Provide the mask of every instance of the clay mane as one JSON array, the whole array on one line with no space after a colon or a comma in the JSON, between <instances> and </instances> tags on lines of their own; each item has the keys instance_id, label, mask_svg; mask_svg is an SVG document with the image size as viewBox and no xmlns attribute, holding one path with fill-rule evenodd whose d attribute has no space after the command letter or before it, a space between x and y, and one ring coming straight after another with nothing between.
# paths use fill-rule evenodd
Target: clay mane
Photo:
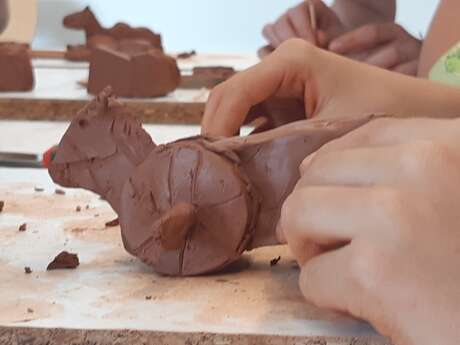
<instances>
[{"instance_id":1,"label":"clay mane","mask_svg":"<svg viewBox=\"0 0 460 345\"><path fill-rule=\"evenodd\" d=\"M119 215L123 242L127 251L152 267L158 273L181 276L203 274L220 270L239 258L243 251L262 246L276 244L275 227L279 217L282 204L299 179L298 167L304 158L326 143L368 122L373 116L331 122L318 120L296 122L261 134L217 140L201 137L188 138L165 145L156 145L128 109L116 100L108 88L76 115L62 139L49 171L53 180L62 186L88 189L104 197Z\"/></svg>"}]
</instances>

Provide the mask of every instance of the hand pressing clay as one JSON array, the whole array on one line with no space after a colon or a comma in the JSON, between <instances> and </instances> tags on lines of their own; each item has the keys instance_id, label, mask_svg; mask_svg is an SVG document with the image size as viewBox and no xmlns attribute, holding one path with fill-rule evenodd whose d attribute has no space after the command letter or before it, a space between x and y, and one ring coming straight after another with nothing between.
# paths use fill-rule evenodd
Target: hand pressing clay
<instances>
[{"instance_id":1,"label":"hand pressing clay","mask_svg":"<svg viewBox=\"0 0 460 345\"><path fill-rule=\"evenodd\" d=\"M107 200L119 216L123 242L127 251L152 267L158 273L182 276L203 274L218 271L238 259L245 250L277 243L275 229L283 202L292 190L299 177L298 168L303 159L326 143L368 122L372 116L333 122L321 121L305 121L293 123L274 130L251 136L217 140L201 137L188 138L165 145L156 145L128 109L118 102L111 94L110 90L105 90L76 116L62 139L49 171L53 180L62 186L84 188L95 192Z\"/></svg>"},{"instance_id":2,"label":"hand pressing clay","mask_svg":"<svg viewBox=\"0 0 460 345\"><path fill-rule=\"evenodd\" d=\"M179 86L181 79L180 73L175 59L156 49L151 49L151 47L140 42L129 40L122 40L116 44L113 48L101 47L94 49L91 58L88 86L88 93L96 95L109 85L111 86L116 94L123 97L154 97L163 96L173 91Z\"/></svg>"},{"instance_id":3,"label":"hand pressing clay","mask_svg":"<svg viewBox=\"0 0 460 345\"><path fill-rule=\"evenodd\" d=\"M28 46L24 44L14 43L0 43L0 92L25 91L29 91L33 89L34 85L34 76L30 57L28 51Z\"/></svg>"},{"instance_id":4,"label":"hand pressing clay","mask_svg":"<svg viewBox=\"0 0 460 345\"><path fill-rule=\"evenodd\" d=\"M161 35L157 34L146 28L134 28L124 23L118 23L111 28L106 28L102 27L98 20L89 7L86 7L83 11L71 14L64 18L63 24L66 28L78 30L84 30L86 39L86 44L82 45L70 45L67 47L66 58L75 61L89 61L93 50L97 47L112 47L115 42L123 40L127 40L142 41L154 48L163 50L162 45Z\"/></svg>"}]
</instances>

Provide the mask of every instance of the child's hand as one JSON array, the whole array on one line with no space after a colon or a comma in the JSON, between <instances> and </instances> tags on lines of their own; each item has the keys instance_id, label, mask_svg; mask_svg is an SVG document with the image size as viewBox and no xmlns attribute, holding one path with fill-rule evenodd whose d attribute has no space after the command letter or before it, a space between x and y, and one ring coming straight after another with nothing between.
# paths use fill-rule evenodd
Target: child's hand
<instances>
[{"instance_id":1,"label":"child's hand","mask_svg":"<svg viewBox=\"0 0 460 345\"><path fill-rule=\"evenodd\" d=\"M261 62L214 88L207 103L202 123L202 132L209 135L220 136L231 136L236 134L246 118L251 107L274 96L281 98L292 98L302 101L305 106L305 113L312 117L340 117L382 112L402 116L457 116L460 108L460 90L390 72L385 70L351 60L320 49L300 39L293 39L287 41Z\"/></svg>"},{"instance_id":2,"label":"child's hand","mask_svg":"<svg viewBox=\"0 0 460 345\"><path fill-rule=\"evenodd\" d=\"M403 28L392 21L387 23L378 23L365 25L350 31L332 40L329 46L330 51L373 65L398 72L410 75L416 75L418 70L418 63L421 50L422 42L410 34Z\"/></svg>"},{"instance_id":3,"label":"child's hand","mask_svg":"<svg viewBox=\"0 0 460 345\"><path fill-rule=\"evenodd\" d=\"M311 0L308 2L304 1L296 6L289 9L272 24L267 24L263 29L263 35L271 46L275 48L282 44L285 41L292 38L300 38L306 41L321 47L326 47L328 42L346 31L344 26L334 11L320 0ZM314 15L316 18L316 23L311 22L312 15L310 9L309 2L314 10ZM313 29L313 24L317 24L317 29Z\"/></svg>"},{"instance_id":4,"label":"child's hand","mask_svg":"<svg viewBox=\"0 0 460 345\"><path fill-rule=\"evenodd\" d=\"M408 119L378 119L327 145L305 160L301 167L301 178L293 193L284 204L280 222L280 237L286 240L301 266L300 287L306 298L319 306L346 312L369 321L383 334L391 337L395 345L457 344L460 338L460 220L459 216L460 184L460 120ZM319 246L323 248L323 253L311 258L312 247Z\"/></svg>"}]
</instances>

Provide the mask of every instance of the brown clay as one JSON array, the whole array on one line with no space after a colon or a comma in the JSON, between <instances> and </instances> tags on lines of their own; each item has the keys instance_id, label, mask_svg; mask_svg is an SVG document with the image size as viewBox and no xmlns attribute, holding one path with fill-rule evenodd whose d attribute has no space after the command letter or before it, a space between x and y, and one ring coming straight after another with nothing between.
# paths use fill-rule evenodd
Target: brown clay
<instances>
[{"instance_id":1,"label":"brown clay","mask_svg":"<svg viewBox=\"0 0 460 345\"><path fill-rule=\"evenodd\" d=\"M69 15L64 18L63 24L66 28L85 31L86 43L83 45L68 45L65 57L70 60L77 61L90 61L92 51L97 47L103 47L114 48L115 44L120 41L143 41L152 48L163 50L161 36L146 28L134 28L124 23L118 23L111 28L106 28L102 27L98 20L89 7L87 7L83 10Z\"/></svg>"},{"instance_id":2,"label":"brown clay","mask_svg":"<svg viewBox=\"0 0 460 345\"><path fill-rule=\"evenodd\" d=\"M70 253L66 251L62 251L64 252L59 253L47 267L47 270L68 269L74 269L79 266L79 259L77 254Z\"/></svg>"},{"instance_id":3,"label":"brown clay","mask_svg":"<svg viewBox=\"0 0 460 345\"><path fill-rule=\"evenodd\" d=\"M0 43L0 92L29 91L34 88L34 76L31 61L28 50L28 46L24 44L14 43Z\"/></svg>"},{"instance_id":4,"label":"brown clay","mask_svg":"<svg viewBox=\"0 0 460 345\"><path fill-rule=\"evenodd\" d=\"M115 48L99 47L94 49L91 58L88 86L88 93L96 95L106 87L110 85L116 94L123 97L154 97L163 96L174 90L179 86L181 78L179 69L175 60L161 51L156 49L152 49L143 42L129 41L120 41Z\"/></svg>"},{"instance_id":5,"label":"brown clay","mask_svg":"<svg viewBox=\"0 0 460 345\"><path fill-rule=\"evenodd\" d=\"M326 143L368 122L372 116L333 122L317 120L296 122L261 134L217 140L203 137L188 138L165 145L156 146L133 115L112 96L110 90L106 90L77 115L63 137L49 171L55 182L67 187L77 187L92 190L108 201L119 216L123 241L126 250L154 268L157 272L169 275L196 275L220 270L239 258L243 251L257 247L276 244L275 230L282 204L294 187L299 177L298 168L303 159Z\"/></svg>"}]
</instances>

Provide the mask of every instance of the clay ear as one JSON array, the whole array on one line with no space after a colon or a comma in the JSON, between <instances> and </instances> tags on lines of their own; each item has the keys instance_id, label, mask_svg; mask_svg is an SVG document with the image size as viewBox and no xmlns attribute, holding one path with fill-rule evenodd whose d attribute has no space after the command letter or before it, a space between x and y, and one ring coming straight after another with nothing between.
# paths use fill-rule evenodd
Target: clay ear
<instances>
[{"instance_id":1,"label":"clay ear","mask_svg":"<svg viewBox=\"0 0 460 345\"><path fill-rule=\"evenodd\" d=\"M183 247L190 231L194 228L197 219L196 214L196 207L189 203L178 203L165 213L162 216L159 223L160 238L161 246L166 250L170 251L177 250Z\"/></svg>"}]
</instances>

